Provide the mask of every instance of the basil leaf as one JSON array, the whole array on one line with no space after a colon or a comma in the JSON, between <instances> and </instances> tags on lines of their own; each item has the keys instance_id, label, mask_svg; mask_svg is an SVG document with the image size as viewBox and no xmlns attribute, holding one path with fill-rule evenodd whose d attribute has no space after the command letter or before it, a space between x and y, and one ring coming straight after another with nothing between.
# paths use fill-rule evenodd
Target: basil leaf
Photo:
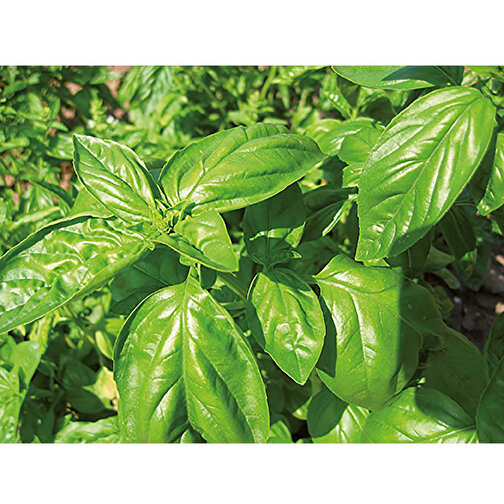
<instances>
[{"instance_id":1,"label":"basil leaf","mask_svg":"<svg viewBox=\"0 0 504 504\"><path fill-rule=\"evenodd\" d=\"M484 348L484 354L487 371L489 378L493 374L499 363L504 357L504 313L500 313L494 321L490 330L490 332Z\"/></svg>"},{"instance_id":2,"label":"basil leaf","mask_svg":"<svg viewBox=\"0 0 504 504\"><path fill-rule=\"evenodd\" d=\"M305 206L310 213L307 218L303 236L303 242L316 240L328 234L334 227L345 213L351 206L353 199L349 199L356 191L352 188L335 189L329 186L321 186L312 191L305 193L304 198Z\"/></svg>"},{"instance_id":3,"label":"basil leaf","mask_svg":"<svg viewBox=\"0 0 504 504\"><path fill-rule=\"evenodd\" d=\"M227 231L225 223L221 216L215 211L211 210L193 217L190 216L179 222L174 226L174 231L191 246L198 250L198 254L193 258L198 261L203 256L206 262L202 262L202 264L212 267L212 265L218 265L217 269L220 271L238 271L238 258L233 249L229 235Z\"/></svg>"},{"instance_id":4,"label":"basil leaf","mask_svg":"<svg viewBox=\"0 0 504 504\"><path fill-rule=\"evenodd\" d=\"M425 235L446 213L478 167L490 142L494 125L495 108L478 90L470 88L452 88L435 91L417 100L392 120L371 152L359 181L358 209L360 234L356 255L357 260L372 260L400 254Z\"/></svg>"},{"instance_id":5,"label":"basil leaf","mask_svg":"<svg viewBox=\"0 0 504 504\"><path fill-rule=\"evenodd\" d=\"M18 424L21 407L26 396L31 379L37 368L41 356L39 344L37 342L25 341L14 346L13 350L8 363L8 367L0 366L0 443L13 443L19 441Z\"/></svg>"},{"instance_id":6,"label":"basil leaf","mask_svg":"<svg viewBox=\"0 0 504 504\"><path fill-rule=\"evenodd\" d=\"M478 204L478 208L482 215L487 215L500 207L504 204L504 132L502 132L497 135L495 151L490 177L483 197Z\"/></svg>"},{"instance_id":7,"label":"basil leaf","mask_svg":"<svg viewBox=\"0 0 504 504\"><path fill-rule=\"evenodd\" d=\"M477 438L474 420L454 401L435 389L409 388L401 393L390 406L380 411L372 412L367 419L363 434L363 442L394 443L404 442L423 443L477 443Z\"/></svg>"},{"instance_id":8,"label":"basil leaf","mask_svg":"<svg viewBox=\"0 0 504 504\"><path fill-rule=\"evenodd\" d=\"M486 379L484 361L480 351L464 336L454 331L450 331L445 334L445 343L442 349L435 351L429 352L422 375L425 381L424 386L437 389L458 403L470 416L474 417L480 397L486 385Z\"/></svg>"},{"instance_id":9,"label":"basil leaf","mask_svg":"<svg viewBox=\"0 0 504 504\"><path fill-rule=\"evenodd\" d=\"M182 202L192 208L192 215L210 210L227 211L241 208L266 199L276 194L303 176L317 163L324 158L314 141L301 135L287 133L284 127L262 124L258 124L247 128L239 127L212 135L187 147L173 156L165 166L159 180L172 207Z\"/></svg>"},{"instance_id":10,"label":"basil leaf","mask_svg":"<svg viewBox=\"0 0 504 504\"><path fill-rule=\"evenodd\" d=\"M255 359L238 328L225 310L190 276L185 283L163 289L150 296L128 318L119 335L115 351L115 377L121 399L119 406L120 423L125 439L134 442L175 442L189 426L199 432L207 442L265 442L269 429L269 417L264 385Z\"/></svg>"},{"instance_id":11,"label":"basil leaf","mask_svg":"<svg viewBox=\"0 0 504 504\"><path fill-rule=\"evenodd\" d=\"M305 224L305 211L301 191L297 183L292 185L273 197L249 207L245 211L243 222L244 238L248 253L255 262L269 267L279 263L284 263L299 255L293 250L300 242Z\"/></svg>"},{"instance_id":12,"label":"basil leaf","mask_svg":"<svg viewBox=\"0 0 504 504\"><path fill-rule=\"evenodd\" d=\"M317 365L319 376L327 387L340 398L350 403L372 409L379 409L408 383L417 368L419 351L424 341L440 336L446 329L433 297L426 289L405 279L392 269L377 267L366 267L343 255L338 255L315 277L321 290L321 296L326 306L326 322L327 332L321 357Z\"/></svg>"},{"instance_id":13,"label":"basil leaf","mask_svg":"<svg viewBox=\"0 0 504 504\"><path fill-rule=\"evenodd\" d=\"M116 443L120 443L121 441L117 416L100 419L94 422L88 422L76 421L70 422L62 429L58 432L55 438L55 443L101 443L105 444Z\"/></svg>"},{"instance_id":14,"label":"basil leaf","mask_svg":"<svg viewBox=\"0 0 504 504\"><path fill-rule=\"evenodd\" d=\"M152 293L164 287L181 283L186 279L188 272L188 267L181 264L179 260L179 254L170 248L160 245L156 249L116 275L110 285L112 297L111 311L118 314L128 315L136 306L142 300Z\"/></svg>"},{"instance_id":15,"label":"basil leaf","mask_svg":"<svg viewBox=\"0 0 504 504\"><path fill-rule=\"evenodd\" d=\"M480 399L476 416L476 422L478 435L480 442L485 443L491 442L500 443L504 442L504 358L502 358L496 367Z\"/></svg>"},{"instance_id":16,"label":"basil leaf","mask_svg":"<svg viewBox=\"0 0 504 504\"><path fill-rule=\"evenodd\" d=\"M147 245L143 237L136 232L125 230L119 222L85 217L78 217L51 224L36 232L8 251L0 260L0 333L31 322L68 302L75 297L92 291L102 285L122 269L139 259L147 249Z\"/></svg>"},{"instance_id":17,"label":"basil leaf","mask_svg":"<svg viewBox=\"0 0 504 504\"><path fill-rule=\"evenodd\" d=\"M114 216L115 215L106 208L88 191L83 187L79 192L75 201L69 213L68 217L72 217L85 216L102 218L106 219Z\"/></svg>"},{"instance_id":18,"label":"basil leaf","mask_svg":"<svg viewBox=\"0 0 504 504\"><path fill-rule=\"evenodd\" d=\"M115 142L81 135L74 135L74 165L76 172L86 189L110 211L128 223L135 223L143 221L151 222L158 212L155 205L155 197L160 198L160 194L155 183L144 164L136 154L129 148Z\"/></svg>"},{"instance_id":19,"label":"basil leaf","mask_svg":"<svg viewBox=\"0 0 504 504\"><path fill-rule=\"evenodd\" d=\"M473 227L473 223L464 208L454 206L450 208L444 217L440 221L439 226L450 251L456 259L460 259L468 252L476 248L476 238Z\"/></svg>"},{"instance_id":20,"label":"basil leaf","mask_svg":"<svg viewBox=\"0 0 504 504\"><path fill-rule=\"evenodd\" d=\"M307 424L309 433L314 443L360 443L362 434L369 412L365 409L347 403L338 398L325 387L311 399L308 405Z\"/></svg>"},{"instance_id":21,"label":"basil leaf","mask_svg":"<svg viewBox=\"0 0 504 504\"><path fill-rule=\"evenodd\" d=\"M457 85L461 84L464 68L463 66L334 66L333 68L338 74L352 82L370 88L389 89L412 90L438 86Z\"/></svg>"},{"instance_id":22,"label":"basil leaf","mask_svg":"<svg viewBox=\"0 0 504 504\"><path fill-rule=\"evenodd\" d=\"M304 384L315 366L323 346L325 331L323 316L317 297L308 285L292 271L284 268L275 268L258 274L253 281L249 291L247 303L247 321L257 342L268 353L281 369L299 384Z\"/></svg>"}]
</instances>

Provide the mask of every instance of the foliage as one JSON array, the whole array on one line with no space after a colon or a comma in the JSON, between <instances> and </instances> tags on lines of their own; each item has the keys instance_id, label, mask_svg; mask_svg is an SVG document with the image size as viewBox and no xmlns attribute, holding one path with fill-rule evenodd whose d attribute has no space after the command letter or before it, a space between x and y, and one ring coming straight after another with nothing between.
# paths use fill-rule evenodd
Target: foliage
<instances>
[{"instance_id":1,"label":"foliage","mask_svg":"<svg viewBox=\"0 0 504 504\"><path fill-rule=\"evenodd\" d=\"M448 291L461 284L477 292L488 274L493 245L503 243L504 71L501 67L136 67L125 70L100 67L0 67L0 425L0 442L116 443L121 442L365 443L396 442L504 442L504 318L497 317L482 353L467 337L449 327Z\"/></svg>"}]
</instances>

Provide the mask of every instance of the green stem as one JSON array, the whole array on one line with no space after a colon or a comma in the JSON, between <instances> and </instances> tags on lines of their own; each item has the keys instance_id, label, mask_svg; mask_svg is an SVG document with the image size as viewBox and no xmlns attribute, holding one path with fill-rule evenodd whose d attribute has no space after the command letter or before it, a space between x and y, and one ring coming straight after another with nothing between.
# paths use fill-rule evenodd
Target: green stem
<instances>
[{"instance_id":1,"label":"green stem","mask_svg":"<svg viewBox=\"0 0 504 504\"><path fill-rule=\"evenodd\" d=\"M265 82L261 91L260 96L263 99L265 99L270 86L276 74L277 68L276 66L271 66L270 69L268 76Z\"/></svg>"}]
</instances>

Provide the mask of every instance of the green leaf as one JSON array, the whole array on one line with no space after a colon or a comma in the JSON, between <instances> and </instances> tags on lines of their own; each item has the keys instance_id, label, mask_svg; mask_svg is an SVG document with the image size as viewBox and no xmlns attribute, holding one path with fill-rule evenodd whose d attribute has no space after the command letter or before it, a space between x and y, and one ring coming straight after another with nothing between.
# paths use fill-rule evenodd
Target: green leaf
<instances>
[{"instance_id":1,"label":"green leaf","mask_svg":"<svg viewBox=\"0 0 504 504\"><path fill-rule=\"evenodd\" d=\"M248 253L255 262L270 267L276 264L286 262L297 256L294 249L300 242L305 224L305 211L301 191L297 183L290 186L278 194L264 201L248 207L245 211L243 222L244 238Z\"/></svg>"},{"instance_id":2,"label":"green leaf","mask_svg":"<svg viewBox=\"0 0 504 504\"><path fill-rule=\"evenodd\" d=\"M33 234L11 249L0 260L0 333L10 330L20 325L29 323L63 305L78 295L90 292L102 285L122 269L137 261L146 251L147 245L143 237L137 233L123 229L122 225L114 220L103 220L94 218L78 217L71 219L57 222L47 226Z\"/></svg>"},{"instance_id":3,"label":"green leaf","mask_svg":"<svg viewBox=\"0 0 504 504\"><path fill-rule=\"evenodd\" d=\"M504 132L502 132L497 135L495 151L489 180L483 197L478 204L478 208L482 215L487 215L500 207L504 204Z\"/></svg>"},{"instance_id":4,"label":"green leaf","mask_svg":"<svg viewBox=\"0 0 504 504\"><path fill-rule=\"evenodd\" d=\"M189 426L199 432L207 442L265 442L269 431L269 417L264 385L255 359L240 331L226 311L190 276L185 283L163 289L150 296L129 317L119 335L115 351L115 377L121 399L119 406L121 429L126 440L133 442L175 442Z\"/></svg>"},{"instance_id":5,"label":"green leaf","mask_svg":"<svg viewBox=\"0 0 504 504\"><path fill-rule=\"evenodd\" d=\"M284 268L275 268L258 274L254 279L249 291L247 303L247 321L257 342L268 353L281 369L299 384L304 384L315 366L323 346L325 331L323 316L317 297L308 284L291 271Z\"/></svg>"},{"instance_id":6,"label":"green leaf","mask_svg":"<svg viewBox=\"0 0 504 504\"><path fill-rule=\"evenodd\" d=\"M438 86L457 85L461 84L464 68L461 66L348 66L334 66L333 68L337 73L350 81L363 86L371 88L388 89L411 90Z\"/></svg>"},{"instance_id":7,"label":"green leaf","mask_svg":"<svg viewBox=\"0 0 504 504\"><path fill-rule=\"evenodd\" d=\"M409 388L401 393L390 406L380 411L372 412L367 419L363 434L363 441L374 443L473 443L477 442L477 438L474 420L454 401L435 389Z\"/></svg>"},{"instance_id":8,"label":"green leaf","mask_svg":"<svg viewBox=\"0 0 504 504\"><path fill-rule=\"evenodd\" d=\"M476 421L478 436L481 443L504 443L504 358L500 360L494 371L480 399L476 416Z\"/></svg>"},{"instance_id":9,"label":"green leaf","mask_svg":"<svg viewBox=\"0 0 504 504\"><path fill-rule=\"evenodd\" d=\"M106 219L114 216L115 215L106 208L88 191L83 187L79 192L75 201L69 213L68 217L74 217L83 216L96 217Z\"/></svg>"},{"instance_id":10,"label":"green leaf","mask_svg":"<svg viewBox=\"0 0 504 504\"><path fill-rule=\"evenodd\" d=\"M117 416L100 419L94 422L84 422L78 421L70 422L62 429L58 432L55 438L55 443L120 443L121 441Z\"/></svg>"},{"instance_id":11,"label":"green leaf","mask_svg":"<svg viewBox=\"0 0 504 504\"><path fill-rule=\"evenodd\" d=\"M487 367L487 373L490 378L504 356L504 313L500 313L493 323L487 340L485 344L484 351L485 362Z\"/></svg>"},{"instance_id":12,"label":"green leaf","mask_svg":"<svg viewBox=\"0 0 504 504\"><path fill-rule=\"evenodd\" d=\"M156 209L155 197L160 198L159 190L144 164L136 154L129 148L115 142L81 135L74 135L74 165L76 172L86 189L110 211L128 223L136 223L144 221L151 222L158 215L159 221L161 217Z\"/></svg>"},{"instance_id":13,"label":"green leaf","mask_svg":"<svg viewBox=\"0 0 504 504\"><path fill-rule=\"evenodd\" d=\"M135 263L116 274L110 285L112 300L111 310L115 313L127 315L135 308L138 303L152 293L164 287L181 283L187 278L188 268L179 262L180 255L169 247L161 245Z\"/></svg>"},{"instance_id":14,"label":"green leaf","mask_svg":"<svg viewBox=\"0 0 504 504\"><path fill-rule=\"evenodd\" d=\"M267 442L271 444L283 444L292 443L292 436L289 424L285 417L281 415L275 414L272 417L269 436Z\"/></svg>"},{"instance_id":15,"label":"green leaf","mask_svg":"<svg viewBox=\"0 0 504 504\"><path fill-rule=\"evenodd\" d=\"M225 223L220 214L215 211L212 210L195 216L189 216L175 225L174 231L192 247L194 247L199 253L194 258L197 262L203 256L206 262L200 261L207 266L218 265L218 271L238 271L238 258L233 249L229 235L227 231Z\"/></svg>"},{"instance_id":16,"label":"green leaf","mask_svg":"<svg viewBox=\"0 0 504 504\"><path fill-rule=\"evenodd\" d=\"M422 375L425 381L424 386L437 389L458 403L470 416L474 417L480 396L484 389L486 384L485 368L483 358L479 350L464 336L451 330L445 334L445 343L442 349L429 352Z\"/></svg>"},{"instance_id":17,"label":"green leaf","mask_svg":"<svg viewBox=\"0 0 504 504\"><path fill-rule=\"evenodd\" d=\"M241 208L266 199L276 194L303 176L317 163L322 160L323 156L315 143L308 138L295 134L287 133L284 127L262 124L258 124L247 128L240 127L217 133L187 147L173 156L165 166L159 179L170 204L174 206L180 203L193 207L192 215L210 210L227 211Z\"/></svg>"},{"instance_id":18,"label":"green leaf","mask_svg":"<svg viewBox=\"0 0 504 504\"><path fill-rule=\"evenodd\" d=\"M360 233L356 256L357 260L372 260L400 254L425 235L446 213L470 179L481 161L490 142L494 125L495 108L477 89L457 87L435 91L417 100L393 119L372 150L359 181L358 211Z\"/></svg>"},{"instance_id":19,"label":"green leaf","mask_svg":"<svg viewBox=\"0 0 504 504\"><path fill-rule=\"evenodd\" d=\"M312 398L308 406L307 424L309 433L314 443L360 443L363 429L367 418L369 414L367 410L347 403L338 398L325 387Z\"/></svg>"},{"instance_id":20,"label":"green leaf","mask_svg":"<svg viewBox=\"0 0 504 504\"><path fill-rule=\"evenodd\" d=\"M450 251L456 259L460 259L468 252L476 248L476 238L473 227L473 224L468 214L464 208L453 206L440 221L439 225L442 233L446 241Z\"/></svg>"},{"instance_id":21,"label":"green leaf","mask_svg":"<svg viewBox=\"0 0 504 504\"><path fill-rule=\"evenodd\" d=\"M26 396L31 379L37 368L41 357L39 344L36 342L26 341L14 346L7 367L0 366L0 443L13 443L18 442L19 438L18 429L19 418L21 407Z\"/></svg>"},{"instance_id":22,"label":"green leaf","mask_svg":"<svg viewBox=\"0 0 504 504\"><path fill-rule=\"evenodd\" d=\"M326 185L304 194L305 206L309 212L303 236L303 241L309 241L316 240L328 234L334 227L345 213L351 206L353 200L352 196L356 191L352 188L336 189Z\"/></svg>"},{"instance_id":23,"label":"green leaf","mask_svg":"<svg viewBox=\"0 0 504 504\"><path fill-rule=\"evenodd\" d=\"M417 368L419 351L424 341L436 338L443 333L446 329L432 295L424 288L405 279L398 273L388 268L366 267L343 255L338 255L315 277L321 290L321 296L326 306L325 312L327 331L324 347L317 366L319 375L326 386L344 401L371 409L379 409L408 383Z\"/></svg>"}]
</instances>

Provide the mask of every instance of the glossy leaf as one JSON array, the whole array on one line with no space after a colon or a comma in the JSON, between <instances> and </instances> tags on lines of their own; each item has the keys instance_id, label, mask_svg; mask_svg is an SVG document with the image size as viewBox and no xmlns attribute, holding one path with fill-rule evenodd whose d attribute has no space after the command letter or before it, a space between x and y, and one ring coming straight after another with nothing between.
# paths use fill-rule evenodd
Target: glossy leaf
<instances>
[{"instance_id":1,"label":"glossy leaf","mask_svg":"<svg viewBox=\"0 0 504 504\"><path fill-rule=\"evenodd\" d=\"M436 338L446 329L433 297L425 288L404 279L399 273L388 268L366 267L343 255L338 255L315 277L321 290L321 296L326 306L326 320L327 332L323 351L317 366L319 375L327 387L344 401L371 409L379 409L408 383L417 368L419 351L425 341Z\"/></svg>"},{"instance_id":2,"label":"glossy leaf","mask_svg":"<svg viewBox=\"0 0 504 504\"><path fill-rule=\"evenodd\" d=\"M198 251L197 257L193 257L196 261L203 256L206 261L201 263L212 268L212 264L218 265L218 270L223 271L238 271L238 258L234 251L223 218L215 211L211 210L193 217L187 217L175 225L174 231L179 234L181 238Z\"/></svg>"},{"instance_id":3,"label":"glossy leaf","mask_svg":"<svg viewBox=\"0 0 504 504\"><path fill-rule=\"evenodd\" d=\"M360 443L363 429L369 412L363 408L344 402L327 389L324 388L312 398L308 406L307 424L310 435L314 443Z\"/></svg>"},{"instance_id":4,"label":"glossy leaf","mask_svg":"<svg viewBox=\"0 0 504 504\"><path fill-rule=\"evenodd\" d=\"M477 442L477 438L474 420L456 403L448 397L435 389L409 388L404 391L386 408L370 414L367 420L363 433L363 441L374 443L473 443Z\"/></svg>"},{"instance_id":5,"label":"glossy leaf","mask_svg":"<svg viewBox=\"0 0 504 504\"><path fill-rule=\"evenodd\" d=\"M358 210L360 234L356 256L358 260L371 260L399 254L421 238L443 217L474 173L482 159L489 144L494 126L495 107L476 89L458 87L435 91L417 100L392 120L371 152L359 182Z\"/></svg>"},{"instance_id":6,"label":"glossy leaf","mask_svg":"<svg viewBox=\"0 0 504 504\"><path fill-rule=\"evenodd\" d=\"M52 224L35 233L7 252L0 260L0 332L8 331L22 324L26 324L33 321L67 302L77 296L93 290L102 285L122 269L137 261L146 251L147 244L142 236L132 231L127 231L116 221L82 217L72 219Z\"/></svg>"},{"instance_id":7,"label":"glossy leaf","mask_svg":"<svg viewBox=\"0 0 504 504\"><path fill-rule=\"evenodd\" d=\"M202 213L209 210L226 211L237 209L266 199L276 194L303 176L317 163L324 159L316 144L310 139L300 135L287 133L283 127L271 125L259 124L246 128L240 127L214 134L199 142L193 144L174 155L166 165L160 177L160 182L171 205L183 204L193 207L192 214Z\"/></svg>"},{"instance_id":8,"label":"glossy leaf","mask_svg":"<svg viewBox=\"0 0 504 504\"><path fill-rule=\"evenodd\" d=\"M298 383L304 384L315 366L323 346L325 329L323 317L317 297L308 285L292 271L284 268L275 268L258 274L253 281L249 291L247 303L247 318L249 326L256 340L273 359L283 371Z\"/></svg>"},{"instance_id":9,"label":"glossy leaf","mask_svg":"<svg viewBox=\"0 0 504 504\"><path fill-rule=\"evenodd\" d=\"M301 192L298 184L293 184L273 197L249 207L245 211L243 223L245 245L252 259L256 262L270 267L276 264L286 262L297 256L294 249L300 242L305 224L305 210Z\"/></svg>"},{"instance_id":10,"label":"glossy leaf","mask_svg":"<svg viewBox=\"0 0 504 504\"><path fill-rule=\"evenodd\" d=\"M28 389L32 377L35 372L41 357L39 344L37 342L25 341L14 346L9 361L5 367L0 365L0 443L13 443L19 441L18 428L20 411Z\"/></svg>"},{"instance_id":11,"label":"glossy leaf","mask_svg":"<svg viewBox=\"0 0 504 504\"><path fill-rule=\"evenodd\" d=\"M352 203L355 190L351 188L341 189L335 189L329 186L321 186L309 192L304 195L305 205L309 212L303 236L303 241L316 240L328 234L334 228L341 218L350 207Z\"/></svg>"},{"instance_id":12,"label":"glossy leaf","mask_svg":"<svg viewBox=\"0 0 504 504\"><path fill-rule=\"evenodd\" d=\"M480 399L476 416L476 421L478 436L481 443L504 443L504 358L502 358L496 367Z\"/></svg>"},{"instance_id":13,"label":"glossy leaf","mask_svg":"<svg viewBox=\"0 0 504 504\"><path fill-rule=\"evenodd\" d=\"M152 221L156 214L155 196L159 197L159 193L153 180L144 164L136 154L129 148L115 142L81 135L74 135L74 167L85 188L109 210L117 216L129 223L144 221Z\"/></svg>"},{"instance_id":14,"label":"glossy leaf","mask_svg":"<svg viewBox=\"0 0 504 504\"><path fill-rule=\"evenodd\" d=\"M269 431L269 418L264 386L254 356L228 313L191 277L185 283L163 289L152 295L131 314L120 333L115 351L115 377L121 399L119 410L121 429L126 439L131 442L172 442L178 440L188 427L193 427L207 442L265 442Z\"/></svg>"},{"instance_id":15,"label":"glossy leaf","mask_svg":"<svg viewBox=\"0 0 504 504\"><path fill-rule=\"evenodd\" d=\"M462 66L397 66L334 66L333 68L338 74L359 85L371 88L412 90L438 86L455 85L460 85L464 69Z\"/></svg>"},{"instance_id":16,"label":"glossy leaf","mask_svg":"<svg viewBox=\"0 0 504 504\"><path fill-rule=\"evenodd\" d=\"M504 204L504 132L500 132L497 136L494 156L489 180L483 197L479 203L478 208L483 215L487 215L500 207Z\"/></svg>"},{"instance_id":17,"label":"glossy leaf","mask_svg":"<svg viewBox=\"0 0 504 504\"><path fill-rule=\"evenodd\" d=\"M102 444L120 443L121 441L117 416L100 419L94 422L86 422L78 421L70 422L61 430L56 434L55 443L104 443Z\"/></svg>"}]
</instances>

